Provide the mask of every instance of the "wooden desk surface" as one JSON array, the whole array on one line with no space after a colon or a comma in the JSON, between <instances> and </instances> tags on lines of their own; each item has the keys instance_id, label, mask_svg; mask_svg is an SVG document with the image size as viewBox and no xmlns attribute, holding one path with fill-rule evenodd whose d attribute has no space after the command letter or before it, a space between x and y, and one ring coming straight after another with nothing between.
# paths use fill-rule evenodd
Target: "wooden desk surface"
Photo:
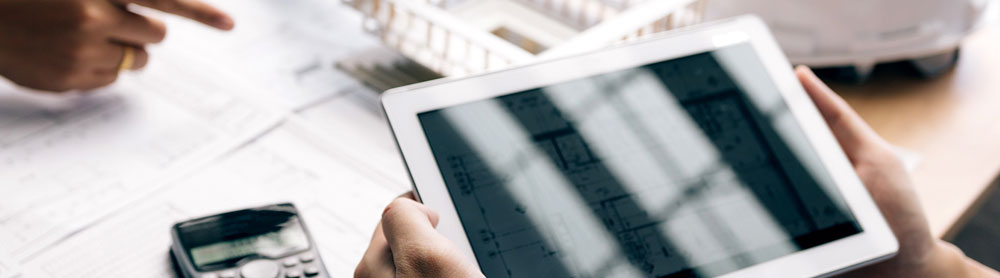
<instances>
[{"instance_id":1,"label":"wooden desk surface","mask_svg":"<svg viewBox=\"0 0 1000 278\"><path fill-rule=\"evenodd\" d=\"M919 154L922 160L912 174L918 194L929 219L932 231L939 237L951 237L951 229L963 223L970 208L975 208L1000 174L1000 23L975 31L964 43L959 63L952 72L933 80L921 80L896 74L880 74L862 86L831 84L859 113L876 131L893 144Z\"/></svg>"}]
</instances>

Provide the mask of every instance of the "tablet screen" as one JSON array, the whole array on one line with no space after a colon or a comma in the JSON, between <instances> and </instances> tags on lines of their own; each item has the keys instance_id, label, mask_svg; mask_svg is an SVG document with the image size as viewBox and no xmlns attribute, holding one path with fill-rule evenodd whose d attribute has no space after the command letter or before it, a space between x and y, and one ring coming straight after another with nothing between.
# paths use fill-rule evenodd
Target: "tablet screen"
<instances>
[{"instance_id":1,"label":"tablet screen","mask_svg":"<svg viewBox=\"0 0 1000 278\"><path fill-rule=\"evenodd\" d=\"M819 158L750 45L742 44L688 56L422 113L418 117L477 260L487 277L703 277L723 274L862 232Z\"/></svg>"}]
</instances>

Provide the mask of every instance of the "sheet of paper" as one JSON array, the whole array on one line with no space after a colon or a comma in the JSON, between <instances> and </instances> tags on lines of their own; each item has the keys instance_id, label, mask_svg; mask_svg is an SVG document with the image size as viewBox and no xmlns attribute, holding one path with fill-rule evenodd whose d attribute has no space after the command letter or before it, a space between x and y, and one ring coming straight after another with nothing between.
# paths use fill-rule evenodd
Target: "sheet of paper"
<instances>
[{"instance_id":1,"label":"sheet of paper","mask_svg":"<svg viewBox=\"0 0 1000 278\"><path fill-rule=\"evenodd\" d=\"M330 144L341 144L351 146L344 149L345 155L367 165L392 181L393 188L402 189L408 189L410 185L409 177L400 156L389 127L378 105L378 97L376 93L363 88L346 91L339 96L299 112L289 120L301 123L324 141Z\"/></svg>"},{"instance_id":2,"label":"sheet of paper","mask_svg":"<svg viewBox=\"0 0 1000 278\"><path fill-rule=\"evenodd\" d=\"M184 20L172 18L170 35L161 49L153 50L153 54L161 54L173 57L187 57L191 60L208 61L225 66L225 73L242 79L260 89L241 92L244 96L256 98L294 112L289 119L311 127L332 145L350 145L343 149L350 158L378 170L391 177L400 188L409 188L409 180L379 106L377 93L369 90L334 66L338 61L372 48L380 47L381 42L375 37L363 31L361 14L338 1L318 0L208 0L214 5L232 15L237 23L235 29L230 32L221 32Z\"/></svg>"},{"instance_id":3,"label":"sheet of paper","mask_svg":"<svg viewBox=\"0 0 1000 278\"><path fill-rule=\"evenodd\" d=\"M131 205L61 244L42 253L25 266L25 274L31 277L174 277L169 264L168 249L171 243L169 232L173 222L231 210L282 202L292 202L299 209L319 248L328 270L336 277L350 277L368 242L381 213L381 208L401 192L384 189L385 180L365 176L356 166L336 159L337 155L300 132L297 127L285 125L254 142L156 193Z\"/></svg>"},{"instance_id":4,"label":"sheet of paper","mask_svg":"<svg viewBox=\"0 0 1000 278\"><path fill-rule=\"evenodd\" d=\"M17 264L9 257L4 254L0 254L0 278L15 278L20 276L20 272L17 268Z\"/></svg>"},{"instance_id":5,"label":"sheet of paper","mask_svg":"<svg viewBox=\"0 0 1000 278\"><path fill-rule=\"evenodd\" d=\"M163 48L151 51L153 56L160 55L174 57L182 55L219 64L225 65L227 71L239 76L262 88L251 93L259 93L271 102L295 110L299 110L353 88L361 84L335 68L337 61L360 50L379 45L379 40L361 30L361 15L339 1L317 0L207 0L235 18L236 28L229 32L219 32L186 20L169 17L170 31Z\"/></svg>"},{"instance_id":6,"label":"sheet of paper","mask_svg":"<svg viewBox=\"0 0 1000 278\"><path fill-rule=\"evenodd\" d=\"M94 221L122 207L128 201L158 188L173 175L182 173L238 146L268 130L282 119L282 114L253 101L237 97L235 91L248 90L237 82L220 80L183 67L184 61L159 59L151 62L147 70L138 75L124 77L118 85L86 96L57 99L41 99L15 91L0 92L5 106L0 115L0 175L0 225L0 251L10 252L15 259L22 260L82 229Z\"/></svg>"},{"instance_id":7,"label":"sheet of paper","mask_svg":"<svg viewBox=\"0 0 1000 278\"><path fill-rule=\"evenodd\" d=\"M0 262L0 278L12 272L2 267L19 267L27 277L75 277L170 276L164 265L170 224L184 218L276 201L280 198L295 201L311 220L310 227L319 240L329 269L340 276L349 276L384 203L410 187L372 93L364 104L356 103L362 86L334 68L335 61L378 42L360 31L360 16L336 1L304 0L217 0L212 2L235 16L238 28L233 32L224 33L168 16L169 38L161 45L149 49L152 57L146 70L122 76L117 85L82 97L41 97L0 81L0 158L0 253L9 253L11 258ZM297 132L273 131L278 127L296 126ZM293 113L304 110L314 111L310 119Z\"/></svg>"}]
</instances>

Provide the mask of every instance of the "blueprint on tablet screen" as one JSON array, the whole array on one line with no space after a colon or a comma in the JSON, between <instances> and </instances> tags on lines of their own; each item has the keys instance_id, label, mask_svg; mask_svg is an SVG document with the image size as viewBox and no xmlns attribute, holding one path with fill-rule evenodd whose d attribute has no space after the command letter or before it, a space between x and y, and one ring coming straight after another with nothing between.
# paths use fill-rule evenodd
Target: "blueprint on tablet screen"
<instances>
[{"instance_id":1,"label":"blueprint on tablet screen","mask_svg":"<svg viewBox=\"0 0 1000 278\"><path fill-rule=\"evenodd\" d=\"M858 233L859 229L814 150L768 76L764 76L749 45L738 45L638 67L579 79L426 112L418 116L476 257L487 277L701 277L716 276Z\"/></svg>"}]
</instances>

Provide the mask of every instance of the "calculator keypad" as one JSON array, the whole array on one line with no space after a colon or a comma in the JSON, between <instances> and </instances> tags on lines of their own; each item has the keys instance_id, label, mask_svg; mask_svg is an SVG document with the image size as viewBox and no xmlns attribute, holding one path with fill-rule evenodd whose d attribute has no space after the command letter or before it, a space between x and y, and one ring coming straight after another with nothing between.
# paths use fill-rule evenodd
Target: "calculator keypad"
<instances>
[{"instance_id":1,"label":"calculator keypad","mask_svg":"<svg viewBox=\"0 0 1000 278\"><path fill-rule=\"evenodd\" d=\"M306 253L299 256L300 261L304 263L309 263L315 260L315 255L314 255L311 253Z\"/></svg>"},{"instance_id":2,"label":"calculator keypad","mask_svg":"<svg viewBox=\"0 0 1000 278\"><path fill-rule=\"evenodd\" d=\"M256 278L261 277L272 278L276 277L281 278L305 278L324 277L322 268L315 254L311 250L303 253L286 257L280 260L273 261L267 260L259 260L253 261L242 266L237 270L227 270L214 273L203 274L200 278Z\"/></svg>"},{"instance_id":3,"label":"calculator keypad","mask_svg":"<svg viewBox=\"0 0 1000 278\"><path fill-rule=\"evenodd\" d=\"M277 278L281 271L280 266L275 262L268 260L255 260L244 265L240 268L241 278Z\"/></svg>"},{"instance_id":4,"label":"calculator keypad","mask_svg":"<svg viewBox=\"0 0 1000 278\"><path fill-rule=\"evenodd\" d=\"M289 259L285 259L282 264L285 268L289 268L294 267L298 265L298 260L297 260L293 258L287 258Z\"/></svg>"},{"instance_id":5,"label":"calculator keypad","mask_svg":"<svg viewBox=\"0 0 1000 278\"><path fill-rule=\"evenodd\" d=\"M284 266L285 278L302 278L325 277L329 276L321 276L322 272L322 268L318 259L315 253L311 251L287 257L282 260L282 266Z\"/></svg>"},{"instance_id":6,"label":"calculator keypad","mask_svg":"<svg viewBox=\"0 0 1000 278\"><path fill-rule=\"evenodd\" d=\"M319 275L320 271L319 268L318 268L314 266L309 266L305 268L304 272L307 276L311 277Z\"/></svg>"},{"instance_id":7,"label":"calculator keypad","mask_svg":"<svg viewBox=\"0 0 1000 278\"><path fill-rule=\"evenodd\" d=\"M288 278L299 278L303 277L303 272L297 269L292 269L290 270L286 270L285 277Z\"/></svg>"}]
</instances>

